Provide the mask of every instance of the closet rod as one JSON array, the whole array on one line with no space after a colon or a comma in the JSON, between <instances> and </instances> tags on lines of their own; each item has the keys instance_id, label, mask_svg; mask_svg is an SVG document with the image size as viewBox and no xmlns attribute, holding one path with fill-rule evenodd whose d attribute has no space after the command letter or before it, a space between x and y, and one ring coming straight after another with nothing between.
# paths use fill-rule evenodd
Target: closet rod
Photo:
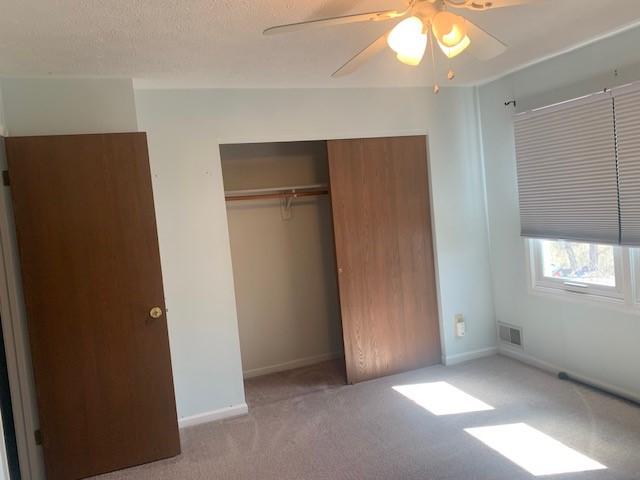
<instances>
[{"instance_id":1,"label":"closet rod","mask_svg":"<svg viewBox=\"0 0 640 480\"><path fill-rule=\"evenodd\" d=\"M267 194L242 195L234 196L226 196L225 199L227 201L250 200L261 199L269 199L280 198L297 197L316 196L328 194L328 190L316 190L318 191L296 192L286 192Z\"/></svg>"},{"instance_id":2,"label":"closet rod","mask_svg":"<svg viewBox=\"0 0 640 480\"><path fill-rule=\"evenodd\" d=\"M251 190L242 190L225 192L225 201L248 200L299 197L325 195L329 193L328 185L319 184L317 185L311 185L295 187L274 188Z\"/></svg>"}]
</instances>

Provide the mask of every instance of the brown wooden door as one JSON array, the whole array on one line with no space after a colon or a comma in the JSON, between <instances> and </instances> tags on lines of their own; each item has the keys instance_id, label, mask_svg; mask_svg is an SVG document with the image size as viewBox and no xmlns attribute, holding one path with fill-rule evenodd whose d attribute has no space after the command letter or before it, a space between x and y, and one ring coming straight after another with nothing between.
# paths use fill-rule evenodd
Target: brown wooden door
<instances>
[{"instance_id":1,"label":"brown wooden door","mask_svg":"<svg viewBox=\"0 0 640 480\"><path fill-rule=\"evenodd\" d=\"M150 309L155 306L165 309L146 139L145 133L6 138L6 145L38 404L46 470L49 480L76 479L177 455L180 451L166 318L151 319Z\"/></svg>"},{"instance_id":2,"label":"brown wooden door","mask_svg":"<svg viewBox=\"0 0 640 480\"><path fill-rule=\"evenodd\" d=\"M328 141L329 165L340 300L348 382L353 383L441 362L441 355L430 209L425 136L340 140Z\"/></svg>"}]
</instances>

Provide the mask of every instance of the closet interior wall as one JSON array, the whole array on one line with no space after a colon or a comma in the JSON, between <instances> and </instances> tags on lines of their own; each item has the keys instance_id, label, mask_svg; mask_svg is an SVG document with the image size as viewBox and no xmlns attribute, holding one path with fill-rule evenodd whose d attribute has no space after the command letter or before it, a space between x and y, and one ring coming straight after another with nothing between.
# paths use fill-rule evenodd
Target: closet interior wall
<instances>
[{"instance_id":1,"label":"closet interior wall","mask_svg":"<svg viewBox=\"0 0 640 480\"><path fill-rule=\"evenodd\" d=\"M242 360L245 378L294 368L342 356L343 352L338 297L333 234L329 196L322 194L293 198L289 211L283 207L281 198L267 198L227 201L227 211L233 266ZM311 185L327 185L329 180L326 141L221 145L220 149L225 191L231 192Z\"/></svg>"}]
</instances>

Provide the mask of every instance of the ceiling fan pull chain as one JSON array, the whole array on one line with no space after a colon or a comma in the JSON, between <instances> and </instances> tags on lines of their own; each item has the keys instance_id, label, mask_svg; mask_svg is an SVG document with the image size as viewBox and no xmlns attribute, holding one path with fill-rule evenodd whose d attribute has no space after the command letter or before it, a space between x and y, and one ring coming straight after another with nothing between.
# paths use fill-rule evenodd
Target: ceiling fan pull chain
<instances>
[{"instance_id":1,"label":"ceiling fan pull chain","mask_svg":"<svg viewBox=\"0 0 640 480\"><path fill-rule=\"evenodd\" d=\"M431 24L429 26L429 43L431 59L432 63L432 67L434 78L433 92L437 95L439 93L440 89L437 79L436 63L433 44L434 44L434 37Z\"/></svg>"}]
</instances>

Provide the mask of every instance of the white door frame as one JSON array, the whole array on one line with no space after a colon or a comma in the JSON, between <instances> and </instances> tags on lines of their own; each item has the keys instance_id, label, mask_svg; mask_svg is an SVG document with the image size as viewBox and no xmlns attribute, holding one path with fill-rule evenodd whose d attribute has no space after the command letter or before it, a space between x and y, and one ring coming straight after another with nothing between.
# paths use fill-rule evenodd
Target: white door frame
<instances>
[{"instance_id":1,"label":"white door frame","mask_svg":"<svg viewBox=\"0 0 640 480\"><path fill-rule=\"evenodd\" d=\"M34 433L38 425L36 398L33 377L23 296L22 292L17 242L9 187L0 184L1 191L0 196L0 308L13 412L21 476L22 480L44 480L44 466L41 448L36 445ZM4 143L4 139L0 136L0 170L7 170L7 165ZM3 457L2 462L7 466L6 451L3 447L1 454Z\"/></svg>"}]
</instances>

